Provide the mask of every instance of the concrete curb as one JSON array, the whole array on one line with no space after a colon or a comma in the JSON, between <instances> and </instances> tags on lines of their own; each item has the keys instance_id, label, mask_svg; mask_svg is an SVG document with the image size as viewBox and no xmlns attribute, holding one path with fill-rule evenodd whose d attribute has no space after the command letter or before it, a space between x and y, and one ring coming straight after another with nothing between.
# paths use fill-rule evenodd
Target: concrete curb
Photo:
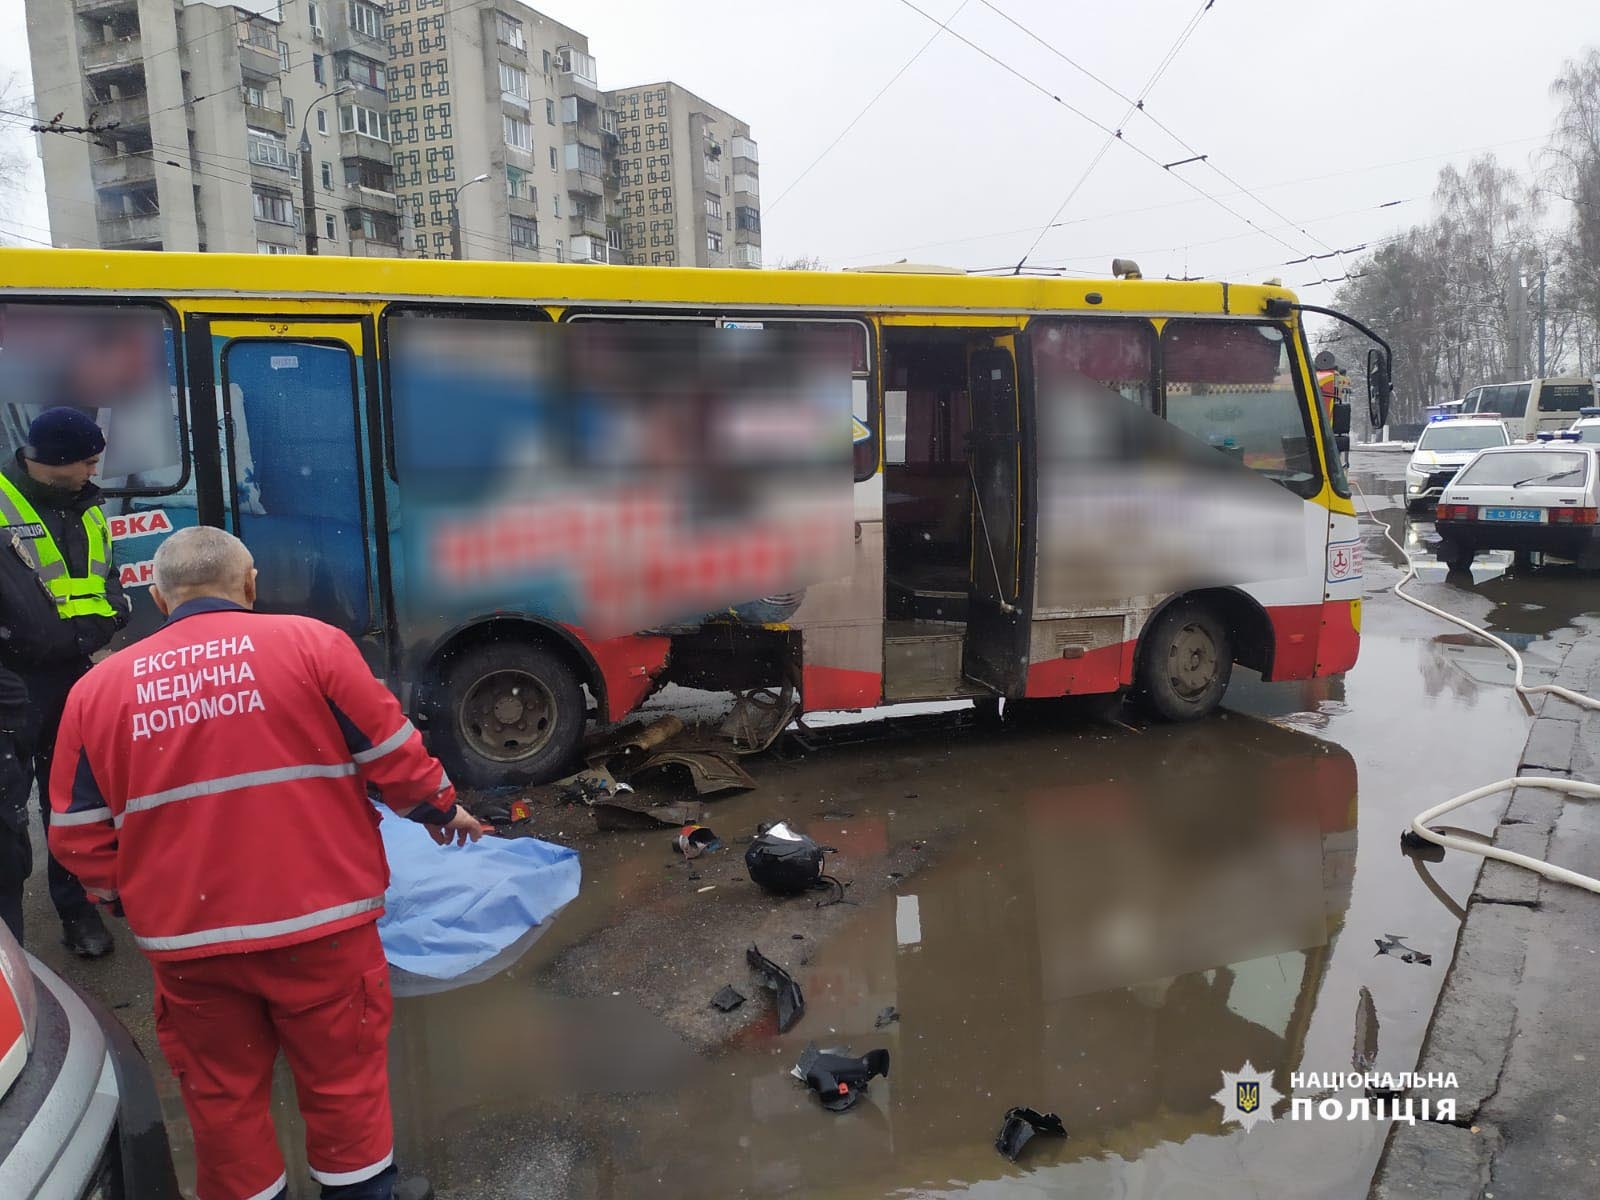
<instances>
[{"instance_id":1,"label":"concrete curb","mask_svg":"<svg viewBox=\"0 0 1600 1200\"><path fill-rule=\"evenodd\" d=\"M1455 1123L1424 1122L1396 1124L1390 1132L1368 1200L1424 1195L1445 1200L1481 1200L1486 1196L1503 1132L1481 1116L1498 1091L1519 1028L1518 987L1523 977L1529 940L1540 926L1543 878L1508 864L1484 860L1470 899L1453 958L1421 1052L1417 1075L1455 1073L1459 1086L1453 1091L1413 1090L1413 1111L1421 1113L1420 1100L1428 1099L1430 1113L1441 1098L1456 1100ZM1516 774L1591 777L1595 762L1579 738L1584 726L1577 709L1555 698L1540 697ZM1566 802L1561 794L1535 787L1516 788L1494 833L1494 844L1544 859ZM1600 637L1571 644L1557 669L1554 683L1582 692L1600 664Z\"/></svg>"}]
</instances>

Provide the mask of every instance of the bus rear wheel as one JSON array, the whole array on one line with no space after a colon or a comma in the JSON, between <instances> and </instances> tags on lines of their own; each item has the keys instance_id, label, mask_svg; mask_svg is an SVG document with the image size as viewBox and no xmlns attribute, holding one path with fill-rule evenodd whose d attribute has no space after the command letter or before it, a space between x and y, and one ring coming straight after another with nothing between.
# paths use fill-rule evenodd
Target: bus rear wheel
<instances>
[{"instance_id":1,"label":"bus rear wheel","mask_svg":"<svg viewBox=\"0 0 1600 1200\"><path fill-rule=\"evenodd\" d=\"M1203 718L1218 709L1231 676L1233 654L1232 641L1225 623L1206 605L1179 601L1160 614L1144 638L1137 681L1138 695L1144 706L1161 719L1178 723Z\"/></svg>"},{"instance_id":2,"label":"bus rear wheel","mask_svg":"<svg viewBox=\"0 0 1600 1200\"><path fill-rule=\"evenodd\" d=\"M516 641L486 643L463 652L448 665L440 697L437 750L453 780L469 789L543 782L559 777L576 751L586 723L586 705L579 677L563 658L546 646Z\"/></svg>"}]
</instances>

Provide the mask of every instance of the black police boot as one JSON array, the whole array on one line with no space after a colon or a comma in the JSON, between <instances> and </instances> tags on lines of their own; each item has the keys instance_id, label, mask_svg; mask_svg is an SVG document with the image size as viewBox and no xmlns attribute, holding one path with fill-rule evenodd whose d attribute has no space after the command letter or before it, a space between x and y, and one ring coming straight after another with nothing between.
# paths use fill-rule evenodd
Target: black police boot
<instances>
[{"instance_id":1,"label":"black police boot","mask_svg":"<svg viewBox=\"0 0 1600 1200\"><path fill-rule=\"evenodd\" d=\"M114 948L114 942L101 917L95 910L91 909L85 912L66 919L63 923L63 945L80 957L97 958L110 954Z\"/></svg>"}]
</instances>

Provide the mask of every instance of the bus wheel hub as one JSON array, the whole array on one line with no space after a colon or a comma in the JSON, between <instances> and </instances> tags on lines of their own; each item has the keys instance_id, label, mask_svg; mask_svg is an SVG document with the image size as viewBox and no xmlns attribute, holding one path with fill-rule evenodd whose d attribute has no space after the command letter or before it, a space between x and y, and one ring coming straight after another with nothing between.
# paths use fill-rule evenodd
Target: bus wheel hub
<instances>
[{"instance_id":1,"label":"bus wheel hub","mask_svg":"<svg viewBox=\"0 0 1600 1200\"><path fill-rule=\"evenodd\" d=\"M1195 626L1186 626L1178 632L1169 655L1170 676L1177 689L1187 696L1194 696L1204 691L1215 676L1217 668L1216 648L1207 632Z\"/></svg>"},{"instance_id":2,"label":"bus wheel hub","mask_svg":"<svg viewBox=\"0 0 1600 1200\"><path fill-rule=\"evenodd\" d=\"M540 680L523 672L506 670L489 673L478 679L468 691L460 707L458 721L463 740L479 754L496 761L511 762L539 752L549 738L554 725L555 703L551 693Z\"/></svg>"}]
</instances>

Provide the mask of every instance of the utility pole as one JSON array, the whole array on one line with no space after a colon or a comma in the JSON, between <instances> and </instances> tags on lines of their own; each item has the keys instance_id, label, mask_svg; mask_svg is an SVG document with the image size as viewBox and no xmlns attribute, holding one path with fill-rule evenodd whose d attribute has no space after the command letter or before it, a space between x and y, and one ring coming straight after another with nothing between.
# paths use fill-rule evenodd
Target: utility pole
<instances>
[{"instance_id":1,"label":"utility pole","mask_svg":"<svg viewBox=\"0 0 1600 1200\"><path fill-rule=\"evenodd\" d=\"M1546 282L1547 268L1542 266L1539 275L1538 312L1538 375L1542 379L1546 372Z\"/></svg>"},{"instance_id":2,"label":"utility pole","mask_svg":"<svg viewBox=\"0 0 1600 1200\"><path fill-rule=\"evenodd\" d=\"M486 181L491 177L487 174L481 174L450 190L450 198L449 215L452 258L457 261L463 259L462 234L459 217L458 198L461 192L474 184Z\"/></svg>"},{"instance_id":3,"label":"utility pole","mask_svg":"<svg viewBox=\"0 0 1600 1200\"><path fill-rule=\"evenodd\" d=\"M313 182L311 145L309 133L313 112L321 102L331 97L345 93L353 89L353 85L347 81L334 90L319 97L310 104L301 115L302 129L298 147L300 158L300 166L305 253L314 256L319 254Z\"/></svg>"}]
</instances>

